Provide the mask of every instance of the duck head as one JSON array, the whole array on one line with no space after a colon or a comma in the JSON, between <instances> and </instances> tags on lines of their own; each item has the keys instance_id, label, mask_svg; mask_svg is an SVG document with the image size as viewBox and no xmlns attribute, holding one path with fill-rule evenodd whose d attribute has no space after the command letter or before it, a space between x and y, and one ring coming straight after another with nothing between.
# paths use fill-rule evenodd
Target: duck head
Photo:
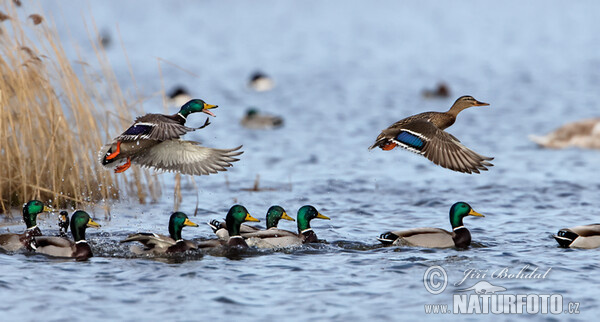
<instances>
[{"instance_id":1,"label":"duck head","mask_svg":"<svg viewBox=\"0 0 600 322\"><path fill-rule=\"evenodd\" d=\"M289 216L283 208L277 205L274 205L269 208L266 215L267 229L275 227L277 227L279 220L282 219L286 220L295 221L294 219Z\"/></svg>"},{"instance_id":2,"label":"duck head","mask_svg":"<svg viewBox=\"0 0 600 322\"><path fill-rule=\"evenodd\" d=\"M241 205L235 205L230 208L227 214L226 219L226 224L228 231L230 237L240 235L239 231L240 229L240 225L244 222L248 221L255 222L259 222L259 220L255 218L250 215L245 207Z\"/></svg>"},{"instance_id":3,"label":"duck head","mask_svg":"<svg viewBox=\"0 0 600 322\"><path fill-rule=\"evenodd\" d=\"M186 226L198 227L198 224L194 223L189 220L187 215L181 212L175 212L170 216L169 227L168 225L170 237L177 241L182 240L181 234L183 227Z\"/></svg>"},{"instance_id":4,"label":"duck head","mask_svg":"<svg viewBox=\"0 0 600 322\"><path fill-rule=\"evenodd\" d=\"M297 219L297 224L299 233L302 233L304 230L312 228L310 226L310 220L317 218L323 219L330 220L330 218L319 213L316 208L310 205L305 205L298 210Z\"/></svg>"},{"instance_id":5,"label":"duck head","mask_svg":"<svg viewBox=\"0 0 600 322\"><path fill-rule=\"evenodd\" d=\"M88 213L82 210L78 210L72 215L70 224L70 228L74 238L75 242L82 240L85 240L85 232L88 227L98 228L101 226L92 220Z\"/></svg>"},{"instance_id":6,"label":"duck head","mask_svg":"<svg viewBox=\"0 0 600 322\"><path fill-rule=\"evenodd\" d=\"M473 210L470 205L464 202L456 202L450 209L449 216L451 225L453 229L458 227L463 226L463 218L467 216L472 216L483 217L485 216Z\"/></svg>"},{"instance_id":7,"label":"duck head","mask_svg":"<svg viewBox=\"0 0 600 322\"><path fill-rule=\"evenodd\" d=\"M466 96L462 96L457 99L454 103L450 109L450 112L457 114L461 111L467 108L474 106L487 106L491 104L487 103L481 102L471 96L467 95Z\"/></svg>"},{"instance_id":8,"label":"duck head","mask_svg":"<svg viewBox=\"0 0 600 322\"><path fill-rule=\"evenodd\" d=\"M211 105L206 103L200 99L192 99L182 106L179 112L185 119L189 114L197 112L202 112L215 117L215 115L209 110L218 107L217 105Z\"/></svg>"},{"instance_id":9,"label":"duck head","mask_svg":"<svg viewBox=\"0 0 600 322\"><path fill-rule=\"evenodd\" d=\"M44 205L41 201L37 200L31 200L23 205L23 219L25 223L27 228L31 228L37 226L37 215L43 212L52 212L52 209Z\"/></svg>"}]
</instances>

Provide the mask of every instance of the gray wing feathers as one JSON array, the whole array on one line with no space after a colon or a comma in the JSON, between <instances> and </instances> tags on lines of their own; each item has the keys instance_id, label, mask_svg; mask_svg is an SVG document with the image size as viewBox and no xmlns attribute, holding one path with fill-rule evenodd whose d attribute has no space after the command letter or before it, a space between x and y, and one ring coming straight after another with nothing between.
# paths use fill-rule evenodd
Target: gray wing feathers
<instances>
[{"instance_id":1,"label":"gray wing feathers","mask_svg":"<svg viewBox=\"0 0 600 322\"><path fill-rule=\"evenodd\" d=\"M146 150L133 158L131 161L143 167L152 168L160 171L175 172L191 175L205 175L217 173L219 171L226 171L226 168L233 165L230 163L240 160L234 157L243 153L242 151L238 151L242 146L237 147L233 149L218 149L203 147L196 142L179 140L169 140L160 143Z\"/></svg>"}]
</instances>

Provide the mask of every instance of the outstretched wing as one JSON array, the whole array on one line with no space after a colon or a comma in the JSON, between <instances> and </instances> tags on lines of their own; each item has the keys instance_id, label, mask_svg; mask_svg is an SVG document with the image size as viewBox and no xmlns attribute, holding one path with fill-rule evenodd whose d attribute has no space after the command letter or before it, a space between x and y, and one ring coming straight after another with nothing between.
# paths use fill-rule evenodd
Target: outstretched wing
<instances>
[{"instance_id":1,"label":"outstretched wing","mask_svg":"<svg viewBox=\"0 0 600 322\"><path fill-rule=\"evenodd\" d=\"M145 139L161 141L177 139L189 132L196 130L197 128L188 127L182 124L177 120L166 115L158 114L147 114L137 118L132 126L130 127L118 137L114 140L121 141L128 141L132 140ZM207 117L206 123L201 128L205 127L210 124Z\"/></svg>"},{"instance_id":2,"label":"outstretched wing","mask_svg":"<svg viewBox=\"0 0 600 322\"><path fill-rule=\"evenodd\" d=\"M169 140L160 143L144 151L139 155L132 158L133 162L143 167L152 168L159 171L176 172L191 175L206 175L220 171L226 171L226 168L233 165L230 163L240 160L234 157L243 153L242 151L238 151L242 146L237 147L233 149L218 149L203 147L196 142L179 140Z\"/></svg>"},{"instance_id":3,"label":"outstretched wing","mask_svg":"<svg viewBox=\"0 0 600 322\"><path fill-rule=\"evenodd\" d=\"M398 133L391 141L408 150L423 155L434 163L450 170L467 173L477 173L488 170L487 167L493 166L490 162L493 158L480 155L464 146L458 139L427 121L416 121L405 125L400 129Z\"/></svg>"}]
</instances>

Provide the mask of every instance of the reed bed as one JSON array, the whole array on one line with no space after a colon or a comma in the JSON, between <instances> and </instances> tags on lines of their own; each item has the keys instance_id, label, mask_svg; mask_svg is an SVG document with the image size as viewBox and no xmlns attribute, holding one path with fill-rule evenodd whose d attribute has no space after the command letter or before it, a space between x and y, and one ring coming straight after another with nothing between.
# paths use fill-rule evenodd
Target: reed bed
<instances>
[{"instance_id":1,"label":"reed bed","mask_svg":"<svg viewBox=\"0 0 600 322\"><path fill-rule=\"evenodd\" d=\"M96 47L95 64L101 66L100 72L93 72L83 58L74 63L67 57L55 29L44 16L36 13L27 15L13 3L6 3L0 10L0 72L0 213L7 213L13 208L35 197L58 208L88 206L92 203L120 198L123 194L137 197L140 202L158 198L160 191L158 181L152 174L134 167L126 174L114 174L100 165L97 159L98 149L118 131L124 129L132 119L131 111L136 105L128 105L100 45ZM108 202L103 202L104 208L108 211Z\"/></svg>"}]
</instances>

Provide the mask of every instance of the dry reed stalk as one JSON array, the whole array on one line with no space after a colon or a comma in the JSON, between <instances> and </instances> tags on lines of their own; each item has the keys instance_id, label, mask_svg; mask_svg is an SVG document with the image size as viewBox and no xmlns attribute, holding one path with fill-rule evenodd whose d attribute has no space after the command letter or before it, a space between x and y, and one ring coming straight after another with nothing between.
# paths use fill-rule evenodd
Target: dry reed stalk
<instances>
[{"instance_id":1,"label":"dry reed stalk","mask_svg":"<svg viewBox=\"0 0 600 322\"><path fill-rule=\"evenodd\" d=\"M121 174L118 181L116 176L102 167L97 160L97 152L104 142L110 139L109 132L126 127L131 119L130 110L102 49L96 49L96 57L101 68L103 84L98 84L97 78L88 72L86 63L78 64L83 71L78 74L66 55L54 26L40 14L36 15L45 22L35 26L19 21L16 5L5 4L4 8L9 18L1 23L0 48L0 213L6 213L11 208L33 198L39 199L56 207L85 206L98 201L120 198L119 181L123 183L131 195L136 195L140 202L145 202L148 192L153 200L157 200L160 189L156 187L158 180L147 172L136 168L128 176ZM100 91L101 85L108 85L105 92Z\"/></svg>"}]
</instances>

